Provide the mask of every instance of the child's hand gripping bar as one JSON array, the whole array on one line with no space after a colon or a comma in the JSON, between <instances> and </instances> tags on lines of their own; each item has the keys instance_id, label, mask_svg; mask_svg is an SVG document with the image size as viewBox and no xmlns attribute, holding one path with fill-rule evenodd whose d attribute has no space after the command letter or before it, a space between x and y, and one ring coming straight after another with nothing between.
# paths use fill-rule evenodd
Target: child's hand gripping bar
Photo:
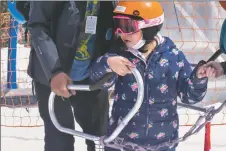
<instances>
[{"instance_id":1,"label":"child's hand gripping bar","mask_svg":"<svg viewBox=\"0 0 226 151\"><path fill-rule=\"evenodd\" d=\"M178 102L178 105L182 107L188 108L198 111L202 112L206 112L207 110L207 109L191 105L187 104L181 103ZM226 54L226 51L223 49L219 49L205 62L207 63L211 61L213 61L217 59L222 53Z\"/></svg>"},{"instance_id":2,"label":"child's hand gripping bar","mask_svg":"<svg viewBox=\"0 0 226 151\"><path fill-rule=\"evenodd\" d=\"M144 93L144 86L142 77L139 72L136 68L131 68L132 73L134 76L136 80L138 85L138 89L137 100L134 106L122 121L115 130L110 136L104 139L101 139L101 137L99 137L81 132L71 129L66 128L61 126L58 122L55 115L54 111L54 107L55 93L53 92L51 92L49 99L49 105L48 103L50 117L54 125L59 131L69 134L84 138L88 140L95 141L99 141L99 144L103 144L108 143L114 140L119 134L127 124L133 117L136 114L140 107L143 101ZM109 79L112 75L112 73L109 73L101 80L97 83L92 85L68 85L68 89L71 90L94 91L93 90L101 89L101 87L105 82L109 80Z\"/></svg>"}]
</instances>

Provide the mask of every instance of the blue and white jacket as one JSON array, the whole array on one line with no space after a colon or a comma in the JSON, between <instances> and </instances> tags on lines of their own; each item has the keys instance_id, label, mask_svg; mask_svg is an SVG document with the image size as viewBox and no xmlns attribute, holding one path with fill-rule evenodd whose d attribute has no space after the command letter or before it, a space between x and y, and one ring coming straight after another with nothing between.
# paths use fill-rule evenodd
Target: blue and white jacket
<instances>
[{"instance_id":1,"label":"blue and white jacket","mask_svg":"<svg viewBox=\"0 0 226 151\"><path fill-rule=\"evenodd\" d=\"M206 93L208 78L197 79L195 70L194 72L182 51L178 50L172 40L167 37L163 37L159 35L162 42L156 48L146 61L140 52L133 50L117 51L121 53L112 53L110 52L99 58L97 60L91 69L90 77L92 82L96 82L102 78L107 72L111 71L107 62L108 57L119 55L128 59L135 64L137 68L143 77L145 88L144 101L138 113L131 120L119 136L125 140L128 141L143 145L155 145L173 139L178 138L178 128L179 124L177 110L177 97L179 97L183 103L192 104L202 101ZM132 74L128 74L124 77L116 75L104 85L104 88L108 88L115 84L115 95L112 113L109 123L109 135L117 126L117 125L135 104L137 95L137 84L135 79Z\"/></svg>"}]
</instances>

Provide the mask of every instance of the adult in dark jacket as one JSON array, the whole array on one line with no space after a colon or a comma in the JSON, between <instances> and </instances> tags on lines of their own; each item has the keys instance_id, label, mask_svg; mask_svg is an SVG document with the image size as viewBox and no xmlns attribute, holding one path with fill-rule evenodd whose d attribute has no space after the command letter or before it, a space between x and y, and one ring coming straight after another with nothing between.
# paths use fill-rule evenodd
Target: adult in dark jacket
<instances>
[{"instance_id":1,"label":"adult in dark jacket","mask_svg":"<svg viewBox=\"0 0 226 151\"><path fill-rule=\"evenodd\" d=\"M226 75L226 61L224 62L219 62L221 63L214 61L212 61L208 63L204 66L208 67L210 66L216 70L216 72L215 77L217 78L221 76ZM220 40L220 49L223 49L221 50L226 51L226 19L225 19L221 29ZM219 1L220 4L225 11L226 11L226 1Z\"/></svg>"},{"instance_id":2,"label":"adult in dark jacket","mask_svg":"<svg viewBox=\"0 0 226 151\"><path fill-rule=\"evenodd\" d=\"M35 1L31 1L30 16L28 26L31 36L32 47L29 60L28 73L33 80L36 94L39 101L39 109L40 115L44 122L45 134L45 151L74 151L74 140L73 136L58 131L53 125L48 112L48 99L51 91L55 92L57 95L55 103L55 113L60 124L65 127L74 129L74 118L75 117L76 120L82 128L84 132L96 135L105 135L108 115L108 92L100 90L91 92L86 92L80 91L69 93L66 86L74 81L74 83L85 84L89 83L88 77L83 75L80 79L75 81L68 76L71 73L72 65L77 55L76 51L80 48L81 44L80 42L88 41L91 35L94 43L91 46L93 49L86 61L87 64L84 70L88 70L90 62L107 51L111 45L111 41L106 39L106 34L109 28L111 28L113 24L112 18L113 6L113 2L100 2L94 1L90 3L86 1ZM87 18L86 14L97 17L97 22L96 29L91 27L92 31L90 33L89 28L84 29ZM88 151L92 151L95 150L94 143L90 141L86 141ZM71 106L73 107L74 111L74 117L73 118ZM68 101L62 101L63 98Z\"/></svg>"}]
</instances>

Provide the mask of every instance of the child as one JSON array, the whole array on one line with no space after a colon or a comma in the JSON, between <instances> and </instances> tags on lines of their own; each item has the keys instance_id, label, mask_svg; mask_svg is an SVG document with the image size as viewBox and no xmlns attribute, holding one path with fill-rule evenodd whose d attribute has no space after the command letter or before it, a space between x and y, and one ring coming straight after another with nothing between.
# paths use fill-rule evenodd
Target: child
<instances>
[{"instance_id":1,"label":"child","mask_svg":"<svg viewBox=\"0 0 226 151\"><path fill-rule=\"evenodd\" d=\"M135 78L129 72L128 66L132 67L136 66L140 73L143 77L145 90L144 99L143 103L139 111L131 120L120 134L119 137L129 142L135 143L142 146L150 146L169 141L178 138L178 123L179 125L177 110L177 95L181 98L182 102L189 104L193 104L201 101L206 94L208 77L214 75L214 70L210 68L206 69L195 69L193 73L190 65L182 52L178 50L172 41L167 37L163 37L158 33L162 26L164 19L163 10L159 2L142 2L119 2L114 11L114 18L116 29L116 33L120 34L120 38L116 44L112 47L111 51L98 59L93 65L91 69L90 77L93 82L97 82L108 72L115 72L115 76L105 84L105 88L108 88L115 84L115 98L112 113L112 117L110 118L108 135L110 135L120 122L134 105L136 100L137 92L137 84ZM161 151L174 151L176 146L172 150L167 147L161 148ZM115 149L110 148L106 148L106 151L115 151Z\"/></svg>"}]
</instances>

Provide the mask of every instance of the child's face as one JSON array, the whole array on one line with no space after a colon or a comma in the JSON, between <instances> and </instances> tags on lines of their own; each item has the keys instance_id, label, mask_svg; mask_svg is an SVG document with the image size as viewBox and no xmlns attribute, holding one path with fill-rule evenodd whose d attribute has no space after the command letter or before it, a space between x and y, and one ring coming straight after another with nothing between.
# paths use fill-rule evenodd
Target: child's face
<instances>
[{"instance_id":1,"label":"child's face","mask_svg":"<svg viewBox=\"0 0 226 151\"><path fill-rule=\"evenodd\" d=\"M140 29L139 31L131 34L121 34L120 36L123 41L126 45L128 47L132 47L138 43L139 41L140 39L141 41L142 36L142 32Z\"/></svg>"}]
</instances>

